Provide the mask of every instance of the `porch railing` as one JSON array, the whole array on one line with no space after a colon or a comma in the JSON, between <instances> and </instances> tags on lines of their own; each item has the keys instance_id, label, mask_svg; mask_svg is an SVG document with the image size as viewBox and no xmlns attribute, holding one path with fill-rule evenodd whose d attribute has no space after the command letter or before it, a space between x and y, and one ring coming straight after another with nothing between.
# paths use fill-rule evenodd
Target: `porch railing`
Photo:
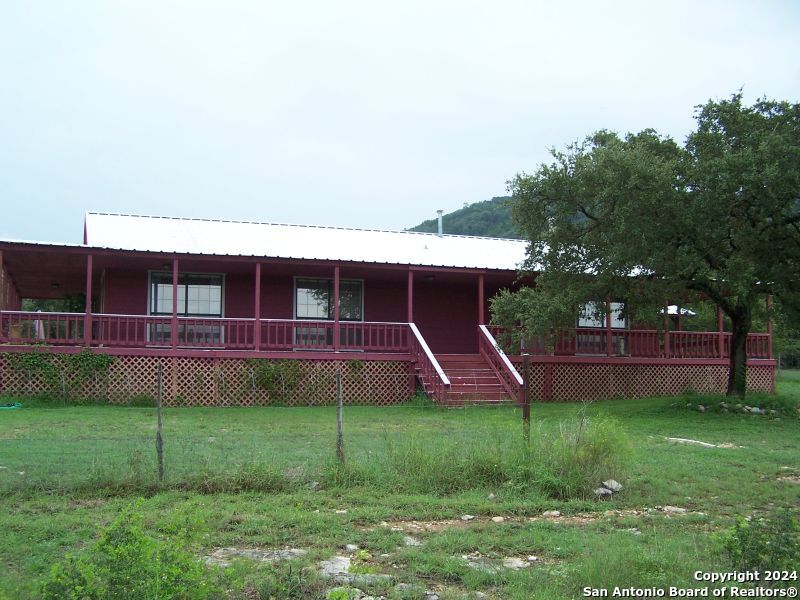
<instances>
[{"instance_id":1,"label":"porch railing","mask_svg":"<svg viewBox=\"0 0 800 600\"><path fill-rule=\"evenodd\" d=\"M55 345L74 345L81 344L84 339L84 315L73 313L0 311L0 341L7 343L11 342L26 343L39 343Z\"/></svg>"},{"instance_id":2,"label":"porch railing","mask_svg":"<svg viewBox=\"0 0 800 600\"><path fill-rule=\"evenodd\" d=\"M479 325L479 350L501 382L506 391L516 403L519 403L521 398L521 388L523 385L523 379L507 357L485 325Z\"/></svg>"},{"instance_id":3,"label":"porch railing","mask_svg":"<svg viewBox=\"0 0 800 600\"><path fill-rule=\"evenodd\" d=\"M611 329L611 356L622 356L642 358L729 358L731 334L726 332L670 331L668 336L665 331ZM535 336L528 341L527 350L530 354L539 355L551 354L558 355L608 356L608 330L604 328L576 328L571 330L556 332L549 337ZM746 348L748 358L770 359L770 336L766 333L753 333L748 335ZM494 326L487 328L508 354L520 353L519 342L514 343L511 329ZM722 352L720 352L720 336L722 340Z\"/></svg>"},{"instance_id":4,"label":"porch railing","mask_svg":"<svg viewBox=\"0 0 800 600\"><path fill-rule=\"evenodd\" d=\"M415 359L421 380L426 392L436 400L442 402L448 399L451 385L449 379L441 367L414 323L410 323L409 349L411 354Z\"/></svg>"},{"instance_id":5,"label":"porch railing","mask_svg":"<svg viewBox=\"0 0 800 600\"><path fill-rule=\"evenodd\" d=\"M335 323L330 321L262 319L230 318L178 317L175 345L180 348L192 348L234 350L256 350L255 328L260 327L259 351L334 350ZM84 326L85 314L71 313L0 311L0 343L64 345L81 345L85 343ZM93 346L136 348L156 347L169 349L173 344L171 316L104 314L91 314L91 342ZM363 322L339 322L339 349L345 351L359 351L389 353L409 353L410 332L407 323Z\"/></svg>"}]
</instances>

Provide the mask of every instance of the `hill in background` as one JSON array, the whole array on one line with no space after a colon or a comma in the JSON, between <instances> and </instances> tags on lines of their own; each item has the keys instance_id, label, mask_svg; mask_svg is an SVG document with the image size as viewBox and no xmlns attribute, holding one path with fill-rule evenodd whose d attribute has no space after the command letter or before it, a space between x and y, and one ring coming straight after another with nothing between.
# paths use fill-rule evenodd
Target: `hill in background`
<instances>
[{"instance_id":1,"label":"hill in background","mask_svg":"<svg viewBox=\"0 0 800 600\"><path fill-rule=\"evenodd\" d=\"M521 239L521 237L512 222L508 202L511 197L495 197L490 200L469 204L451 213L443 214L443 233L450 234ZM408 229L409 231L437 233L437 218L423 221L417 226Z\"/></svg>"}]
</instances>

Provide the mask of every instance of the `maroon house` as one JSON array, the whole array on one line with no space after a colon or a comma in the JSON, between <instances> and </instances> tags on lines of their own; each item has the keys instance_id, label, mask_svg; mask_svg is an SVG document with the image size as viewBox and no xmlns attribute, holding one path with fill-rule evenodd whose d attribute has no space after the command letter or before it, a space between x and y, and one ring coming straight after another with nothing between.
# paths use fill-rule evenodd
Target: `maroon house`
<instances>
[{"instance_id":1,"label":"maroon house","mask_svg":"<svg viewBox=\"0 0 800 600\"><path fill-rule=\"evenodd\" d=\"M488 327L488 300L500 289L514 286L526 244L518 240L309 226L87 213L82 245L0 240L0 352L48 351L57 355L88 349L117 356L103 390L87 390L118 400L154 392L156 365L164 365L167 404L244 405L274 402L305 403L329 402L334 396L333 373L343 371L348 401L385 404L406 400L418 383L438 402L520 400L519 357L506 356L495 343L496 328ZM613 314L602 324L585 315L576 321L576 331L562 333L552 355L536 348L529 373L531 395L541 399L571 399L675 393L688 389L711 392L725 387L729 335L720 329L714 332L632 330ZM278 392L257 387L252 359L301 361L303 376ZM749 341L749 378L752 389L774 388L770 334L753 334ZM12 393L41 392L46 383L16 370L5 359L0 366L0 392ZM65 298L86 298L80 313L21 312L21 299Z\"/></svg>"}]
</instances>

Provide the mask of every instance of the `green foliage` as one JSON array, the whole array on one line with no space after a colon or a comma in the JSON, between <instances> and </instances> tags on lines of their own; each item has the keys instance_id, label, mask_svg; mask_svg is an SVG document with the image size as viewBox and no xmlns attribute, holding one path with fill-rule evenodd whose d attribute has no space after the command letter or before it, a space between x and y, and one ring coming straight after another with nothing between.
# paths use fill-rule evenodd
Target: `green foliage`
<instances>
[{"instance_id":1,"label":"green foliage","mask_svg":"<svg viewBox=\"0 0 800 600\"><path fill-rule=\"evenodd\" d=\"M500 294L492 304L494 322L506 325L521 323L532 333L541 334L574 320L577 306L609 295L626 303L627 316L647 322L655 322L666 298L690 304L706 299L719 306L730 320L733 335L731 365L734 375L733 393L744 394L744 337L752 328L754 315L765 294L773 294L781 311L795 324L800 316L800 289L796 285L800 255L800 104L760 100L751 107L743 106L741 93L725 101L709 102L697 109L697 128L682 146L650 129L623 137L601 130L561 152L553 151L554 163L542 166L533 174L518 174L509 184L512 197L512 215L530 244L524 270L538 273L535 290Z\"/></svg>"},{"instance_id":2,"label":"green foliage","mask_svg":"<svg viewBox=\"0 0 800 600\"><path fill-rule=\"evenodd\" d=\"M147 535L143 528L143 517L134 507L129 507L102 532L100 538L90 549L79 556L72 555L52 568L49 579L42 586L41 593L44 600L68 598L78 600L123 600L132 598L201 600L219 592L198 560L179 544L180 536L164 541Z\"/></svg>"},{"instance_id":3,"label":"green foliage","mask_svg":"<svg viewBox=\"0 0 800 600\"><path fill-rule=\"evenodd\" d=\"M36 377L40 377L46 382L51 385L55 385L58 381L59 369L54 360L54 355L48 352L30 351L32 352L9 352L3 353L2 358L12 369L25 373L29 381Z\"/></svg>"},{"instance_id":4,"label":"green foliage","mask_svg":"<svg viewBox=\"0 0 800 600\"><path fill-rule=\"evenodd\" d=\"M313 572L288 562L269 565L258 573L257 577L249 577L245 584L245 590L251 590L255 593L247 598L255 597L265 600L304 600L310 598L322 598L326 584Z\"/></svg>"},{"instance_id":5,"label":"green foliage","mask_svg":"<svg viewBox=\"0 0 800 600\"><path fill-rule=\"evenodd\" d=\"M765 571L800 571L800 527L789 511L783 510L771 517L755 518L757 517L739 518L735 526L720 536L720 542L733 570L741 572L758 571L763 575ZM788 581L783 584L796 585L796 582ZM771 583L762 581L766 586Z\"/></svg>"},{"instance_id":6,"label":"green foliage","mask_svg":"<svg viewBox=\"0 0 800 600\"><path fill-rule=\"evenodd\" d=\"M96 353L87 348L83 348L79 353L73 354L63 355L62 359L66 369L75 375L74 379L78 386L91 379L101 376L107 376L111 366L115 361L115 357L107 354Z\"/></svg>"},{"instance_id":7,"label":"green foliage","mask_svg":"<svg viewBox=\"0 0 800 600\"><path fill-rule=\"evenodd\" d=\"M22 299L21 311L36 312L34 311L51 312L82 313L85 311L85 294L77 294L75 295L67 295L58 299Z\"/></svg>"},{"instance_id":8,"label":"green foliage","mask_svg":"<svg viewBox=\"0 0 800 600\"><path fill-rule=\"evenodd\" d=\"M466 205L461 209L443 215L443 233L450 234L492 237L517 239L520 237L518 229L512 221L508 197L495 197L490 200ZM434 233L438 232L438 219L429 219L408 230L412 231Z\"/></svg>"},{"instance_id":9,"label":"green foliage","mask_svg":"<svg viewBox=\"0 0 800 600\"><path fill-rule=\"evenodd\" d=\"M346 368L348 372L352 375L359 375L363 372L364 366L364 361L357 359L351 359L346 362Z\"/></svg>"},{"instance_id":10,"label":"green foliage","mask_svg":"<svg viewBox=\"0 0 800 600\"><path fill-rule=\"evenodd\" d=\"M251 370L252 379L254 386L268 391L271 396L281 398L293 391L305 375L300 361L290 360L248 359L247 363Z\"/></svg>"},{"instance_id":11,"label":"green foliage","mask_svg":"<svg viewBox=\"0 0 800 600\"><path fill-rule=\"evenodd\" d=\"M444 439L434 445L413 436L389 443L385 456L366 455L349 460L345 465L332 461L325 467L324 474L328 485L335 487L371 486L394 491L448 495L475 489L495 489L506 487L521 493L538 493L559 499L590 498L593 490L604 480L611 478L622 480L630 450L628 438L617 423L609 418L582 418L563 422L555 431L541 429L532 437L530 447L523 444L518 437L507 432L502 438L456 441Z\"/></svg>"},{"instance_id":12,"label":"green foliage","mask_svg":"<svg viewBox=\"0 0 800 600\"><path fill-rule=\"evenodd\" d=\"M29 384L35 379L40 378L48 389L47 395L59 393L64 400L78 397L84 386L87 382L108 376L110 367L116 359L112 356L93 352L89 348L85 348L74 354L55 354L45 351L38 351L3 353L2 358L13 369L24 373Z\"/></svg>"}]
</instances>

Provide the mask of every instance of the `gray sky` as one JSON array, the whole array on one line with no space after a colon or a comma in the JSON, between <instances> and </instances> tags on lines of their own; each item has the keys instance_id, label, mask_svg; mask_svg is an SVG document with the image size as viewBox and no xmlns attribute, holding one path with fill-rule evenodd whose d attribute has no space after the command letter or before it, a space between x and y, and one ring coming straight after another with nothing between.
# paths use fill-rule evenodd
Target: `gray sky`
<instances>
[{"instance_id":1,"label":"gray sky","mask_svg":"<svg viewBox=\"0 0 800 600\"><path fill-rule=\"evenodd\" d=\"M58 1L2 0L0 10L0 237L80 242L85 210L396 229L412 226L436 213L505 193L505 182L519 171L533 171L553 146L560 147L603 127L625 133L651 126L680 140L693 128L693 106L743 88L748 103L761 96L798 102L800 94L800 2L646 2L424 1L381 2L151 1Z\"/></svg>"}]
</instances>

